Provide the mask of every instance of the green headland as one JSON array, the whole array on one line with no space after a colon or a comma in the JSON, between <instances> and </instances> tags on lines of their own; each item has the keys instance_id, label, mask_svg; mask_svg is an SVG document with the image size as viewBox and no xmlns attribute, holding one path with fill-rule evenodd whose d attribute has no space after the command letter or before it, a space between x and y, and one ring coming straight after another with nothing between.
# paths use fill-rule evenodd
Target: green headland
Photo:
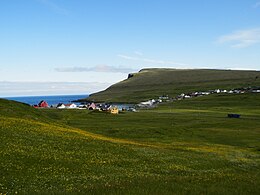
<instances>
[{"instance_id":1,"label":"green headland","mask_svg":"<svg viewBox=\"0 0 260 195\"><path fill-rule=\"evenodd\" d=\"M203 91L215 89L228 89L252 86L260 86L260 72L258 71L225 70L199 69L161 69L144 69L136 73L129 74L129 78L121 82L115 84L103 91L96 93L90 95L86 100L90 101L101 102L137 103L152 98L157 98L163 95L175 96L182 93L188 93L196 91Z\"/></svg>"}]
</instances>

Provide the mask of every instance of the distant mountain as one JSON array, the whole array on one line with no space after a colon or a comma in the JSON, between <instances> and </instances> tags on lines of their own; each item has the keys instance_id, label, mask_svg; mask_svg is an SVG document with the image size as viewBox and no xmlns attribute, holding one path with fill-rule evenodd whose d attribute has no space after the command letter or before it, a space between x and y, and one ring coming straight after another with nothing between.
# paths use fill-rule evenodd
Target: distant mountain
<instances>
[{"instance_id":1,"label":"distant mountain","mask_svg":"<svg viewBox=\"0 0 260 195\"><path fill-rule=\"evenodd\" d=\"M260 86L260 71L229 70L200 69L143 69L136 73L130 73L127 79L113 85L103 91L92 94L86 99L82 100L83 101L107 102L130 103L134 103L164 95L174 96L181 93L186 93L201 90L201 91L220 88L221 89L230 89L239 87L256 86Z\"/></svg>"}]
</instances>

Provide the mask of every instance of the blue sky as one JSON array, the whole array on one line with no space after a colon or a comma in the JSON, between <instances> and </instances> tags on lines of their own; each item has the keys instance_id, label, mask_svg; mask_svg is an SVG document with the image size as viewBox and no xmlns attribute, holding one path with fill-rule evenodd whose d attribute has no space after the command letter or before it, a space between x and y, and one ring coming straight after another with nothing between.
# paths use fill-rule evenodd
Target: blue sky
<instances>
[{"instance_id":1,"label":"blue sky","mask_svg":"<svg viewBox=\"0 0 260 195\"><path fill-rule=\"evenodd\" d=\"M260 70L260 0L136 0L18 0L0 0L0 96L37 95L64 94L86 94L101 90L116 82L126 78L128 73L149 67L194 68L241 69Z\"/></svg>"}]
</instances>

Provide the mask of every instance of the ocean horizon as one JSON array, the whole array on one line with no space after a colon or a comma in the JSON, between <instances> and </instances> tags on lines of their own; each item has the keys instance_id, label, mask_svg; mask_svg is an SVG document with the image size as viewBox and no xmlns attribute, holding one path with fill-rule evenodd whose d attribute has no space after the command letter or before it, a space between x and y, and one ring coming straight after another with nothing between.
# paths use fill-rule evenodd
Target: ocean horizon
<instances>
[{"instance_id":1,"label":"ocean horizon","mask_svg":"<svg viewBox=\"0 0 260 195\"><path fill-rule=\"evenodd\" d=\"M25 103L31 105L37 105L40 101L44 100L45 101L50 105L56 105L60 103L62 103L66 104L71 103L71 102L76 100L85 98L89 96L90 95L84 95L80 94L82 95L53 95L35 96L24 96L6 97L2 97L0 98L11 100L17 101L23 103Z\"/></svg>"}]
</instances>

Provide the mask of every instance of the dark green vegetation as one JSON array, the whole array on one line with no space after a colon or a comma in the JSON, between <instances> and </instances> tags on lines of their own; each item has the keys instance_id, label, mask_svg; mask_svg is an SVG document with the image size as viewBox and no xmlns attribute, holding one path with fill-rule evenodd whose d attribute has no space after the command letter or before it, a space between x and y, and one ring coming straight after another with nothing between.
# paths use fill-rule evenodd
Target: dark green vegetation
<instances>
[{"instance_id":1,"label":"dark green vegetation","mask_svg":"<svg viewBox=\"0 0 260 195\"><path fill-rule=\"evenodd\" d=\"M260 94L238 94L236 95L213 95L201 97L165 104L155 109L142 111L135 113L124 113L117 115L84 110L77 110L33 109L23 104L0 100L0 133L1 137L0 146L0 193L44 194L64 194L68 193L83 194L219 194L260 194ZM238 113L243 116L239 119L231 119L226 117L227 113Z\"/></svg>"},{"instance_id":2,"label":"dark green vegetation","mask_svg":"<svg viewBox=\"0 0 260 195\"><path fill-rule=\"evenodd\" d=\"M173 97L182 93L186 93L198 91L202 91L216 89L230 89L239 87L258 86L260 85L260 72L258 71L223 70L188 70L166 69L145 69L137 73L132 77L116 84L101 92L90 95L87 99L88 101L103 102L122 102L135 103L164 95L168 95Z\"/></svg>"}]
</instances>

